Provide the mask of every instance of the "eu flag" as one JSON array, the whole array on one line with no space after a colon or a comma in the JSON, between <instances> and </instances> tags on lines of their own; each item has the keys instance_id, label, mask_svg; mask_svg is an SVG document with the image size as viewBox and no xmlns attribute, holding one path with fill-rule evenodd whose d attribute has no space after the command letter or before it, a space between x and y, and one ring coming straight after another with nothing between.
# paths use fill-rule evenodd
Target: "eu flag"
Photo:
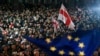
<instances>
[{"instance_id":1,"label":"eu flag","mask_svg":"<svg viewBox=\"0 0 100 56\"><path fill-rule=\"evenodd\" d=\"M75 32L70 34L71 35L67 34L62 35L64 36L59 36L52 40L50 39L52 38L33 38L26 36L25 37L26 39L32 43L33 43L39 47L43 50L50 56L92 56L93 52L97 49L100 44L100 29L96 29L92 30L86 30L88 31L79 30Z\"/></svg>"}]
</instances>

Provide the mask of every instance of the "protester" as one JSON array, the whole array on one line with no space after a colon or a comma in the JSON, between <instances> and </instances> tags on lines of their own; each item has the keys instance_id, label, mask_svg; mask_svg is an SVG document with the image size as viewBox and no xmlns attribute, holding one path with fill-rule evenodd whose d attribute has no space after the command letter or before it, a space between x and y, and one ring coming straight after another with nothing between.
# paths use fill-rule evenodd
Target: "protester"
<instances>
[{"instance_id":1,"label":"protester","mask_svg":"<svg viewBox=\"0 0 100 56\"><path fill-rule=\"evenodd\" d=\"M74 31L69 30L62 22L58 20L60 25L60 29L56 30L59 32L55 33L54 30L52 22L52 16L54 16L56 20L57 19L59 10L59 8L50 8L46 9L48 8L44 6L42 6L38 8L35 5L33 8L23 9L22 11L18 10L15 11L14 9L9 6L7 8L7 4L6 6L0 6L1 7L0 10L0 32L2 33L2 37L0 37L0 56L40 56L38 55L42 56L46 56L48 55L36 46L33 44L32 44L23 38L23 34L25 33L29 36L33 38L46 38L48 37L53 39L57 37L55 36L63 35L61 34L70 33ZM96 28L100 28L100 24L97 23L100 23L100 16L98 15L96 15L95 11L90 10L82 8L79 8L82 10L72 9L68 8L69 10L68 11L71 17L71 18L75 24L76 25L75 29L77 30L79 29L86 30L90 30ZM95 52L93 53L97 55L97 52Z\"/></svg>"}]
</instances>

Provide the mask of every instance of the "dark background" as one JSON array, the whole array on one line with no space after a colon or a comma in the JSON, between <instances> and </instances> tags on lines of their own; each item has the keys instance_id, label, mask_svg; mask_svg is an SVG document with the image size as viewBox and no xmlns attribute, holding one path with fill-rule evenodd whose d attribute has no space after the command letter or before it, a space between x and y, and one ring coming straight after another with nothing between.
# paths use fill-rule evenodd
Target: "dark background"
<instances>
[{"instance_id":1,"label":"dark background","mask_svg":"<svg viewBox=\"0 0 100 56\"><path fill-rule=\"evenodd\" d=\"M62 2L63 3L64 3L65 6L70 7L77 7L75 6L81 7L86 6L84 7L89 6L98 6L100 4L100 0L0 0L0 5L3 4L9 4L14 6L25 5L26 7L32 5L30 6L35 5L43 5L50 6L48 5L52 6L51 5L55 7L56 6L60 6Z\"/></svg>"}]
</instances>

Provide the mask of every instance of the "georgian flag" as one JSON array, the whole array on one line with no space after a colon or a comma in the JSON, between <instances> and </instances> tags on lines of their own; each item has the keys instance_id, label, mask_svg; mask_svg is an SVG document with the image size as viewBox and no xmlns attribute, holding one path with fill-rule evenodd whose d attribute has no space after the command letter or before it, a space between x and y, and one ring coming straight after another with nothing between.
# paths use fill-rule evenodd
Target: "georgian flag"
<instances>
[{"instance_id":1,"label":"georgian flag","mask_svg":"<svg viewBox=\"0 0 100 56\"><path fill-rule=\"evenodd\" d=\"M58 20L64 21L63 22L69 29L74 30L75 25L74 24L71 19L71 18L68 13L66 9L62 3L59 13Z\"/></svg>"},{"instance_id":2,"label":"georgian flag","mask_svg":"<svg viewBox=\"0 0 100 56\"><path fill-rule=\"evenodd\" d=\"M58 31L56 30L59 29L59 23L56 19L52 17L53 26L54 28L54 32Z\"/></svg>"}]
</instances>

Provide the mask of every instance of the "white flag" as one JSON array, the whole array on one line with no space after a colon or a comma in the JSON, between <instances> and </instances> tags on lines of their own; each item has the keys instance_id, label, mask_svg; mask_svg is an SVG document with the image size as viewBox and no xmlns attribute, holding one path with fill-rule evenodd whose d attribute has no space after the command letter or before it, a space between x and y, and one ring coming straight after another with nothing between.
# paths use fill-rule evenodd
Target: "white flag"
<instances>
[{"instance_id":1,"label":"white flag","mask_svg":"<svg viewBox=\"0 0 100 56\"><path fill-rule=\"evenodd\" d=\"M71 18L68 13L66 9L62 3L59 13L58 20L64 21L62 22L67 26L68 26L69 29L74 30L75 25L74 24L71 19Z\"/></svg>"},{"instance_id":2,"label":"white flag","mask_svg":"<svg viewBox=\"0 0 100 56\"><path fill-rule=\"evenodd\" d=\"M54 18L52 18L53 25L54 29L54 32L57 32L57 29L59 29L59 22Z\"/></svg>"}]
</instances>

